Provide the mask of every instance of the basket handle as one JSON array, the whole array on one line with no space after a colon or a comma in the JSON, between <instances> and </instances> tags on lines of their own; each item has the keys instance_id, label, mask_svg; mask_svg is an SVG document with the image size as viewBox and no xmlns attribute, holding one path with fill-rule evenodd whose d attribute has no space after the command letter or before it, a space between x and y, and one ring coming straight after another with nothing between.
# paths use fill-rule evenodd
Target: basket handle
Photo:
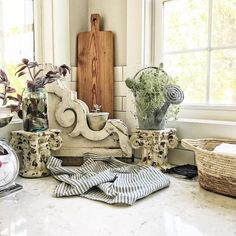
<instances>
[{"instance_id":1,"label":"basket handle","mask_svg":"<svg viewBox=\"0 0 236 236\"><path fill-rule=\"evenodd\" d=\"M196 145L195 147L193 143L196 143L193 141L197 141L193 139L182 139L181 141L181 145L185 148L189 150L196 151L197 149Z\"/></svg>"}]
</instances>

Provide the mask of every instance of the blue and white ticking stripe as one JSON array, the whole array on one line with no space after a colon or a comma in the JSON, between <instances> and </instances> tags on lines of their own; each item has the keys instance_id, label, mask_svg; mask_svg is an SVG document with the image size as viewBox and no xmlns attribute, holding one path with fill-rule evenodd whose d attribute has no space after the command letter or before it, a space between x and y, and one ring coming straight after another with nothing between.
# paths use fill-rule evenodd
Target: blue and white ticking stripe
<instances>
[{"instance_id":1,"label":"blue and white ticking stripe","mask_svg":"<svg viewBox=\"0 0 236 236\"><path fill-rule=\"evenodd\" d=\"M153 167L142 166L127 164L119 161L113 158L108 159L103 161L99 161L94 158L88 158L83 165L74 169L70 168L65 168L61 166L62 161L54 157L50 157L47 163L47 167L51 172L52 176L61 182L55 189L55 197L73 196L75 195L85 197L93 200L97 200L105 202L109 204L125 204L132 205L137 200L149 195L151 193L166 187L170 185L169 179L157 169Z\"/></svg>"}]
</instances>

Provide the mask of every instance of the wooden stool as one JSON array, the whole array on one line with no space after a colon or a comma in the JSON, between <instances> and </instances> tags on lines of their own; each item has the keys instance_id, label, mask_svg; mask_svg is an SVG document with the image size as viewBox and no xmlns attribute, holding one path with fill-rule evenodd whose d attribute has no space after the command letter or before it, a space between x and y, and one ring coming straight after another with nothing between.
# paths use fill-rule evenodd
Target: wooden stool
<instances>
[{"instance_id":1,"label":"wooden stool","mask_svg":"<svg viewBox=\"0 0 236 236\"><path fill-rule=\"evenodd\" d=\"M140 163L145 165L163 167L167 167L168 161L167 155L168 153L168 148L173 148L177 147L178 143L178 139L176 135L176 129L172 128L168 128L170 129L158 130L144 130L136 129L132 130L132 135L130 139L131 144L134 149L137 149L142 148L141 160Z\"/></svg>"},{"instance_id":2,"label":"wooden stool","mask_svg":"<svg viewBox=\"0 0 236 236\"><path fill-rule=\"evenodd\" d=\"M20 154L19 156L20 166L19 175L23 177L33 178L36 177L42 177L50 175L49 171L46 167L46 163L48 159L51 155L51 150L55 150L59 149L62 145L62 140L60 136L60 130L55 129L39 132L27 132L22 130L18 131L11 131L11 139L10 143L16 152Z\"/></svg>"}]
</instances>

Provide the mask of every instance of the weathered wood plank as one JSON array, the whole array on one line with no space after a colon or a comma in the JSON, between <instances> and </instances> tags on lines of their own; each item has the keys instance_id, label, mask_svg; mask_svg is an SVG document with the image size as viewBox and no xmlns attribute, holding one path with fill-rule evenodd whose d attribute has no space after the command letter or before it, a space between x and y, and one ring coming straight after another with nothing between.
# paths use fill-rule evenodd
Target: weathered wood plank
<instances>
[{"instance_id":1,"label":"weathered wood plank","mask_svg":"<svg viewBox=\"0 0 236 236\"><path fill-rule=\"evenodd\" d=\"M100 21L100 16L97 14L91 14L91 32L82 32L78 34L78 79L79 77L78 86L78 94L79 98L85 102L88 106L90 110L92 109L94 104L98 104L102 106L102 110L110 113L109 119L113 117L113 33L110 31L100 31L99 27Z\"/></svg>"}]
</instances>

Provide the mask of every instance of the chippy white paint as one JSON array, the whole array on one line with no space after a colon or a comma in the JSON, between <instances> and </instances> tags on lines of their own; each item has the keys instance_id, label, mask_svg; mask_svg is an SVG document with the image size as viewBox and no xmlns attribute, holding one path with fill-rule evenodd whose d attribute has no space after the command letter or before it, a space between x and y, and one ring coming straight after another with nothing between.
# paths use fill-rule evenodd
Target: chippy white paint
<instances>
[{"instance_id":1,"label":"chippy white paint","mask_svg":"<svg viewBox=\"0 0 236 236\"><path fill-rule=\"evenodd\" d=\"M49 119L49 127L59 129L62 131L61 135L63 140L63 144L60 150L55 152L55 155L60 156L64 156L77 157L82 156L86 153L92 153L98 155L118 157L125 157L130 158L132 155L132 150L128 136L128 130L125 124L121 120L115 119L111 119L107 121L103 129L96 131L92 130L88 125L86 116L89 112L87 105L81 100L77 99L75 93L70 90L60 81L57 81L46 86L48 94L49 105L48 109Z\"/></svg>"},{"instance_id":2,"label":"chippy white paint","mask_svg":"<svg viewBox=\"0 0 236 236\"><path fill-rule=\"evenodd\" d=\"M46 168L46 163L48 159L51 155L51 150L56 150L60 148L62 144L62 140L60 136L60 130L54 130L49 130L41 132L28 132L21 130L11 132L12 137L10 143L11 145L19 155L18 156L20 160L20 166L19 175L25 177L31 178L38 177L44 177L50 175L50 171Z\"/></svg>"},{"instance_id":3,"label":"chippy white paint","mask_svg":"<svg viewBox=\"0 0 236 236\"><path fill-rule=\"evenodd\" d=\"M168 152L168 148L173 148L177 147L178 143L178 139L176 135L176 129L170 128L171 129L159 130L143 130L135 129L132 131L132 135L130 140L133 148L137 149L141 148L142 150L142 154L140 163L153 166L164 167L168 165L168 160L167 156Z\"/></svg>"}]
</instances>

